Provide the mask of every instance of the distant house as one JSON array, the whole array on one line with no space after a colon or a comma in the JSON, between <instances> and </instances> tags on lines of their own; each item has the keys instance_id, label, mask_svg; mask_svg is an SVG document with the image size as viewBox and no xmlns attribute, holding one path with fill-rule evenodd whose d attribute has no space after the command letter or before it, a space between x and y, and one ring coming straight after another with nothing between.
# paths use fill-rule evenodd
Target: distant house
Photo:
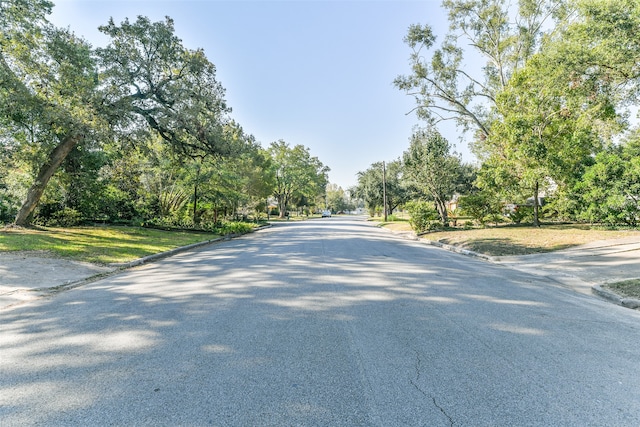
<instances>
[{"instance_id":1,"label":"distant house","mask_svg":"<svg viewBox=\"0 0 640 427\"><path fill-rule=\"evenodd\" d=\"M451 200L446 203L446 206L447 210L453 213L457 210L459 203L459 199L460 195L458 194L454 194Z\"/></svg>"}]
</instances>

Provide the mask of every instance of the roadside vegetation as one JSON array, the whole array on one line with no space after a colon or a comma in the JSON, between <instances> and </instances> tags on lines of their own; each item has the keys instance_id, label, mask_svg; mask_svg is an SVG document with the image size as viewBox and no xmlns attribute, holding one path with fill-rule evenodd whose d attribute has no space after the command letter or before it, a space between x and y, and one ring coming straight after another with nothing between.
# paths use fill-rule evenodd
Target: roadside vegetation
<instances>
[{"instance_id":1,"label":"roadside vegetation","mask_svg":"<svg viewBox=\"0 0 640 427\"><path fill-rule=\"evenodd\" d=\"M640 279L634 279L616 283L608 284L605 287L611 290L622 297L640 299Z\"/></svg>"},{"instance_id":2,"label":"roadside vegetation","mask_svg":"<svg viewBox=\"0 0 640 427\"><path fill-rule=\"evenodd\" d=\"M119 263L126 262L179 247L218 238L220 234L200 232L172 231L133 227L94 226L92 227L53 228L3 229L0 233L0 251L28 251L32 253L36 251L42 256L58 257L100 264Z\"/></svg>"},{"instance_id":3,"label":"roadside vegetation","mask_svg":"<svg viewBox=\"0 0 640 427\"><path fill-rule=\"evenodd\" d=\"M69 227L94 223L135 225L150 224L161 227L213 230L238 221L258 221L270 216L285 218L293 211L306 215L326 208L329 169L304 146L279 140L264 147L233 118L225 99L225 89L217 79L216 68L202 50L187 48L177 34L171 17L155 22L144 16L117 22L107 17L99 30L106 37L104 46L94 47L68 29L54 27L47 19L54 5L51 1L0 0L0 224L12 223L19 226Z\"/></svg>"},{"instance_id":4,"label":"roadside vegetation","mask_svg":"<svg viewBox=\"0 0 640 427\"><path fill-rule=\"evenodd\" d=\"M441 3L449 18L449 33L441 39L428 24L411 25L404 39L409 49L410 71L394 80L396 87L416 100L415 111L425 124L414 129L403 155L396 160L376 162L358 174L358 184L351 191L360 198L371 216L386 221L400 211L409 213L409 220L384 224L395 231L412 231L427 238L493 256L521 255L563 249L599 240L639 234L640 219L640 129L633 118L638 105L640 45L636 34L640 31L640 5L637 1L563 0L520 1L445 0ZM438 123L452 121L470 138L470 147L479 162L466 165L452 145L438 132ZM468 66L482 57L481 67Z\"/></svg>"},{"instance_id":5,"label":"roadside vegetation","mask_svg":"<svg viewBox=\"0 0 640 427\"><path fill-rule=\"evenodd\" d=\"M387 216L402 208L411 214L411 225L416 234L446 228L454 224L468 228L487 225L526 224L536 227L560 223L586 223L614 227L637 227L640 223L640 131L632 118L638 105L640 45L637 36L640 26L640 5L637 1L565 0L520 1L446 0L441 3L449 18L449 32L441 38L428 23L411 25L405 36L411 68L395 80L396 87L416 100L415 110L425 125L415 128L401 157L391 161L378 161L358 174L358 185L351 191L361 199L371 215ZM438 123L452 121L470 139L470 147L479 162L468 165L438 130ZM469 66L478 63L477 57L484 58L479 67Z\"/></svg>"},{"instance_id":6,"label":"roadside vegetation","mask_svg":"<svg viewBox=\"0 0 640 427\"><path fill-rule=\"evenodd\" d=\"M421 238L455 246L491 256L515 256L557 251L597 241L629 237L636 237L640 240L640 230L626 229L606 229L601 227L584 224L554 224L536 228L524 225L511 225L465 228L450 228L420 234ZM405 220L387 222L380 222L381 226L394 232L409 232L413 231L409 221Z\"/></svg>"},{"instance_id":7,"label":"roadside vegetation","mask_svg":"<svg viewBox=\"0 0 640 427\"><path fill-rule=\"evenodd\" d=\"M520 226L513 226L491 227L465 230L441 231L425 234L423 238L457 246L480 253L492 256L524 255L528 254L548 252L574 247L596 241L633 236L640 238L640 231L608 230L593 228L587 225L550 225L540 228L535 228Z\"/></svg>"}]
</instances>

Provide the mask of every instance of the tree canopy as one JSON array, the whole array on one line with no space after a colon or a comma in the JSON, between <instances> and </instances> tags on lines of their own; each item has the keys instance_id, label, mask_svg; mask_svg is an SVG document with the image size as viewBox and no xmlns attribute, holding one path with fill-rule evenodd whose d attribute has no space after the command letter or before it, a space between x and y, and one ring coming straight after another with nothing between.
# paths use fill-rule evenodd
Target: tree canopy
<instances>
[{"instance_id":1,"label":"tree canopy","mask_svg":"<svg viewBox=\"0 0 640 427\"><path fill-rule=\"evenodd\" d=\"M640 5L634 0L611 1L591 0L523 0L516 3L500 0L445 0L442 5L448 12L449 32L438 47L433 29L427 24L410 25L405 41L411 49L411 74L395 79L396 86L415 98L418 116L432 125L444 120L454 120L462 131L472 131L472 149L482 164L476 185L482 188L486 198L489 191L499 195L505 203L523 203L528 199L533 200L533 223L538 224L541 195L556 197L556 212L581 209L572 199L571 192L596 160L604 161L606 156L597 154L610 148L628 127L628 107L636 105L639 78L637 33L640 29Z\"/></svg>"},{"instance_id":2,"label":"tree canopy","mask_svg":"<svg viewBox=\"0 0 640 427\"><path fill-rule=\"evenodd\" d=\"M328 181L327 175L330 169L322 164L318 158L312 156L307 148L299 144L292 147L282 139L272 143L268 150L272 157L275 171L275 188L273 194L278 201L279 213L280 218L285 218L290 204L295 198L313 200L319 195L324 195Z\"/></svg>"},{"instance_id":3,"label":"tree canopy","mask_svg":"<svg viewBox=\"0 0 640 427\"><path fill-rule=\"evenodd\" d=\"M418 191L421 196L433 200L437 211L443 224L448 226L448 219L447 204L453 196L456 189L462 173L462 168L460 159L456 154L451 152L451 147L448 141L435 129L416 129L412 136L408 150L403 155L403 161L406 177Z\"/></svg>"},{"instance_id":4,"label":"tree canopy","mask_svg":"<svg viewBox=\"0 0 640 427\"><path fill-rule=\"evenodd\" d=\"M140 220L181 225L206 221L218 222L218 217L264 213L266 199L273 193L276 183L292 185L282 193L288 203L292 197L314 198L325 191L327 168L302 145L282 150L265 150L232 119L222 84L217 80L216 68L201 49L188 49L177 35L171 18L156 22L142 16L117 23L112 19L98 29L109 38L106 46L95 48L69 30L57 28L46 20L53 6L50 1L2 0L0 4L0 202L0 217L4 222L11 213L17 225L27 225L34 219L54 222L66 215L73 220Z\"/></svg>"}]
</instances>

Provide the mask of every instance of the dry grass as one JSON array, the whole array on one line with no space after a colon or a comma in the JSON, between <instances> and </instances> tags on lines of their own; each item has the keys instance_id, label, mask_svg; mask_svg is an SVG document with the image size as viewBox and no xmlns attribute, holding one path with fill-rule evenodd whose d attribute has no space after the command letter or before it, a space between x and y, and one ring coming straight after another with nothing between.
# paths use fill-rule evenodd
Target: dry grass
<instances>
[{"instance_id":1,"label":"dry grass","mask_svg":"<svg viewBox=\"0 0 640 427\"><path fill-rule=\"evenodd\" d=\"M514 226L494 227L479 229L446 231L430 233L422 236L424 238L462 247L469 250L493 256L525 255L535 253L549 252L569 248L600 240L614 239L624 237L636 236L640 237L640 231L622 230L611 230L595 229L585 225L548 225L538 228L527 226Z\"/></svg>"},{"instance_id":2,"label":"dry grass","mask_svg":"<svg viewBox=\"0 0 640 427\"><path fill-rule=\"evenodd\" d=\"M634 279L630 280L609 284L604 287L609 289L614 292L623 297L640 299L640 279Z\"/></svg>"},{"instance_id":3,"label":"dry grass","mask_svg":"<svg viewBox=\"0 0 640 427\"><path fill-rule=\"evenodd\" d=\"M630 230L606 230L578 224L576 225L547 225L537 228L530 226L507 226L467 229L461 229L433 232L422 235L422 238L462 247L466 249L492 256L522 255L560 250L600 240L614 239L623 237L636 236L640 237L640 231ZM384 223L382 226L393 231L411 231L409 223L404 221Z\"/></svg>"},{"instance_id":4,"label":"dry grass","mask_svg":"<svg viewBox=\"0 0 640 427\"><path fill-rule=\"evenodd\" d=\"M383 227L390 230L395 231L401 232L408 231L412 231L411 227L408 221L396 221L398 222L393 222L383 223Z\"/></svg>"}]
</instances>

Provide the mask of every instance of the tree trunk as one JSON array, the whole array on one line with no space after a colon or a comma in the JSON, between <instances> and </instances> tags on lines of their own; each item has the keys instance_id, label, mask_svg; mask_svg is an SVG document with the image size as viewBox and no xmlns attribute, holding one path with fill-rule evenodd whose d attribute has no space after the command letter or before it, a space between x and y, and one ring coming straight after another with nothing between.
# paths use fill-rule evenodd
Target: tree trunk
<instances>
[{"instance_id":1,"label":"tree trunk","mask_svg":"<svg viewBox=\"0 0 640 427\"><path fill-rule=\"evenodd\" d=\"M200 167L199 165L196 171L196 177L194 185L194 192L193 199L194 197L193 206L193 224L195 225L199 224L199 220L197 212L198 198L198 191L199 179L200 171Z\"/></svg>"},{"instance_id":2,"label":"tree trunk","mask_svg":"<svg viewBox=\"0 0 640 427\"><path fill-rule=\"evenodd\" d=\"M193 195L194 200L192 216L193 224L196 225L199 223L199 219L197 214L198 194L198 186L197 181L194 187L194 197Z\"/></svg>"},{"instance_id":3,"label":"tree trunk","mask_svg":"<svg viewBox=\"0 0 640 427\"><path fill-rule=\"evenodd\" d=\"M279 217L280 219L284 219L285 218L287 205L285 200L283 200L278 202L279 208Z\"/></svg>"},{"instance_id":4,"label":"tree trunk","mask_svg":"<svg viewBox=\"0 0 640 427\"><path fill-rule=\"evenodd\" d=\"M539 183L536 181L534 189L534 214L533 223L534 227L540 227L539 218Z\"/></svg>"},{"instance_id":5,"label":"tree trunk","mask_svg":"<svg viewBox=\"0 0 640 427\"><path fill-rule=\"evenodd\" d=\"M448 222L448 215L445 202L437 198L435 200L436 207L439 214L440 215L443 226L446 227L449 225Z\"/></svg>"},{"instance_id":6,"label":"tree trunk","mask_svg":"<svg viewBox=\"0 0 640 427\"><path fill-rule=\"evenodd\" d=\"M29 224L30 217L37 205L50 179L71 151L78 143L82 139L82 135L72 134L61 141L50 153L45 164L41 167L35 180L28 192L27 196L14 221L15 225L21 226L25 226Z\"/></svg>"}]
</instances>

